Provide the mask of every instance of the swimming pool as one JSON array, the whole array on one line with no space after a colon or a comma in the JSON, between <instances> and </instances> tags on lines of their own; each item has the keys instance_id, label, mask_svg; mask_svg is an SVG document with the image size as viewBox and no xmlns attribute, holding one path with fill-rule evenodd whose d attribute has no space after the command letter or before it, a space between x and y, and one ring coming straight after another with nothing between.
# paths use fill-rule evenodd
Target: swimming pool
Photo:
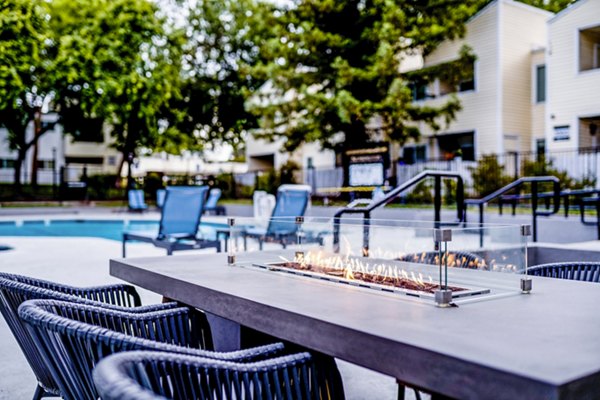
<instances>
[{"instance_id":1,"label":"swimming pool","mask_svg":"<svg viewBox=\"0 0 600 400\"><path fill-rule=\"evenodd\" d=\"M75 219L73 220L34 220L12 221L0 221L0 236L17 236L38 237L42 236L55 237L96 237L114 240L121 241L123 232L125 231L145 233L151 235L155 235L158 233L159 221L143 220L107 220ZM216 235L216 230L220 228L226 228L225 224L201 222L200 231L203 237L214 239Z\"/></svg>"}]
</instances>

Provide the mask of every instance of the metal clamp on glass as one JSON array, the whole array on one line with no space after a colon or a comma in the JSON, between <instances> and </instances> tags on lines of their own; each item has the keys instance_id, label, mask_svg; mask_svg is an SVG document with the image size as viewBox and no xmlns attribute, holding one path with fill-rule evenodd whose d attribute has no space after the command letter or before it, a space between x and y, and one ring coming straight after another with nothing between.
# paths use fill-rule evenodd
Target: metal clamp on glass
<instances>
[{"instance_id":1,"label":"metal clamp on glass","mask_svg":"<svg viewBox=\"0 0 600 400\"><path fill-rule=\"evenodd\" d=\"M528 274L528 237L532 235L531 225L521 225L520 229L521 235L524 241L525 261L525 277L520 279L520 289L522 293L527 294L531 292L532 288L532 281Z\"/></svg>"},{"instance_id":2,"label":"metal clamp on glass","mask_svg":"<svg viewBox=\"0 0 600 400\"><path fill-rule=\"evenodd\" d=\"M452 300L452 291L448 289L448 279L447 275L448 271L448 248L447 243L452 240L452 231L449 229L434 229L434 237L435 247L438 252L439 280L439 288L434 291L434 296L435 302L438 307L450 307ZM442 243L444 244L443 249L442 248Z\"/></svg>"},{"instance_id":3,"label":"metal clamp on glass","mask_svg":"<svg viewBox=\"0 0 600 400\"><path fill-rule=\"evenodd\" d=\"M228 250L227 261L228 265L234 265L236 258L235 252L236 254L235 244L236 246L236 240L234 237L233 227L235 226L235 218L227 218L227 222L229 229L228 238L227 236L228 246Z\"/></svg>"},{"instance_id":4,"label":"metal clamp on glass","mask_svg":"<svg viewBox=\"0 0 600 400\"><path fill-rule=\"evenodd\" d=\"M302 245L302 240L304 236L303 228L304 218L303 216L297 216L295 217L296 231L296 244L298 245ZM299 252L302 253L302 251Z\"/></svg>"}]
</instances>

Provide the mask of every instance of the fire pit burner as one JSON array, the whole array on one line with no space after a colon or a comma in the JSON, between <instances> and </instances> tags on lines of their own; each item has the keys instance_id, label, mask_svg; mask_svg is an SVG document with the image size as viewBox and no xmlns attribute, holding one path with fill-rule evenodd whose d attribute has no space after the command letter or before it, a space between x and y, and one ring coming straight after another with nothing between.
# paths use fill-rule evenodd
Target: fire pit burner
<instances>
[{"instance_id":1,"label":"fire pit burner","mask_svg":"<svg viewBox=\"0 0 600 400\"><path fill-rule=\"evenodd\" d=\"M273 269L275 267L286 268L300 271L313 272L319 274L324 274L336 278L344 278L351 281L355 280L359 283L375 284L397 288L431 293L440 288L439 284L431 282L420 281L404 277L394 277L386 275L379 275L375 273L361 272L357 271L349 273L343 270L328 268L311 264L302 264L294 262L284 262L280 263L268 264L269 268ZM450 286L447 288L453 292L463 291L467 289L459 287Z\"/></svg>"},{"instance_id":2,"label":"fire pit burner","mask_svg":"<svg viewBox=\"0 0 600 400\"><path fill-rule=\"evenodd\" d=\"M386 292L434 300L434 291L440 289L440 285L434 282L431 277L425 278L419 273L415 274L415 269L403 263L402 267L407 266L408 272L400 268L398 263L389 260L363 259L352 257L337 258L334 262L330 261L329 256L301 255L292 261L284 259L280 262L266 263L255 263L251 265L267 270L286 273L294 275L340 283ZM489 289L448 286L453 298L465 297L490 293Z\"/></svg>"}]
</instances>

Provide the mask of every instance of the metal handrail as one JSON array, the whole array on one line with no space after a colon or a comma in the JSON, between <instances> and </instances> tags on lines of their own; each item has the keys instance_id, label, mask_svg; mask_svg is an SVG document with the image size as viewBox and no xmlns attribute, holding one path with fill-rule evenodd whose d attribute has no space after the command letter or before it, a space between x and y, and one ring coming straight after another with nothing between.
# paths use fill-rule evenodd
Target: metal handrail
<instances>
[{"instance_id":1,"label":"metal handrail","mask_svg":"<svg viewBox=\"0 0 600 400\"><path fill-rule=\"evenodd\" d=\"M457 222L444 224L457 224L463 223L465 206L464 203L464 184L462 176L459 173L443 171L427 170L420 173L389 192L383 197L375 201L371 201L365 206L361 207L357 207L360 201L353 202L347 207L340 210L334 215L333 240L333 245L335 253L339 251L339 240L341 216L345 214L363 214L363 251L365 255L368 254L369 244L370 213L377 208L384 206L396 199L401 193L414 186L425 179L433 177L435 179L434 188L434 219L435 227L439 227L441 223L441 182L442 178L457 180L456 196L457 210Z\"/></svg>"},{"instance_id":2,"label":"metal handrail","mask_svg":"<svg viewBox=\"0 0 600 400\"><path fill-rule=\"evenodd\" d=\"M463 215L465 225L467 221L467 205L477 205L479 208L479 224L482 225L484 220L484 208L485 204L522 185L527 183L531 184L531 198L533 241L537 241L537 216L549 216L558 213L560 206L560 180L554 176L537 176L535 177L522 177L486 196L480 199L468 199L464 201L465 207ZM552 210L540 211L537 210L539 194L538 188L538 184L548 182L553 183L553 206ZM483 237L483 231L480 231L480 245L482 245Z\"/></svg>"}]
</instances>

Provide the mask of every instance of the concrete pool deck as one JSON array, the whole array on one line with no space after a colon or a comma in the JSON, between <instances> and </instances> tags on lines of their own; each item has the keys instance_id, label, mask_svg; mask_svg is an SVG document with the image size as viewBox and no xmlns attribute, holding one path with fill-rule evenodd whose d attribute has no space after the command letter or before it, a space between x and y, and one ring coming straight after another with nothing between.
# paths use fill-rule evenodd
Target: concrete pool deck
<instances>
[{"instance_id":1,"label":"concrete pool deck","mask_svg":"<svg viewBox=\"0 0 600 400\"><path fill-rule=\"evenodd\" d=\"M89 286L105 284L119 281L108 274L108 259L121 256L121 242L98 238L17 237L0 237L0 243L12 246L12 250L0 252L0 271L22 274L78 286ZM36 385L36 380L19 347L2 317L0 319L0 378L0 399L31 399ZM343 373L348 399L394 399L396 395L395 379L340 361L340 369ZM153 256L164 256L165 252L148 244L140 243L131 243L128 247L128 255L132 257ZM139 291L144 304L156 303L161 301L160 295L141 289ZM191 254L191 251L175 253L174 258L181 254ZM199 250L198 253L213 251L211 250ZM408 392L409 399L413 392Z\"/></svg>"},{"instance_id":2,"label":"concrete pool deck","mask_svg":"<svg viewBox=\"0 0 600 400\"><path fill-rule=\"evenodd\" d=\"M0 271L22 274L79 286L99 285L119 281L108 274L108 259L121 256L121 242L98 238L26 237L0 237L0 244L7 245L14 249L0 252ZM0 395L0 399L30 399L36 385L35 378L3 318L0 318ZM595 240L596 227L580 225L576 216L566 219L561 216L539 219L540 237L544 242L560 243L557 247L585 250L600 250L600 241ZM348 399L396 399L396 387L394 379L346 363L340 362ZM159 212L152 211L142 214L134 214L101 208L83 208L70 212L43 212L27 209L9 209L2 208L0 212L0 220L31 219L75 219L79 218L118 219L159 219ZM396 209L387 209L373 214L374 218L421 220L431 220L432 210ZM132 242L128 247L128 257L163 256L165 252L148 244ZM486 215L488 222L516 224L530 223L530 215L500 216L491 212ZM312 207L310 214L314 216L331 216L338 208ZM160 297L152 292L139 290L144 304L160 302ZM251 206L236 206L235 210L228 207L228 213L247 217L251 215ZM205 216L203 220L209 222L224 222L224 217ZM444 218L451 219L453 215L451 211L444 211ZM213 250L198 250L199 254ZM188 254L192 254L187 251L174 254Z\"/></svg>"}]
</instances>

